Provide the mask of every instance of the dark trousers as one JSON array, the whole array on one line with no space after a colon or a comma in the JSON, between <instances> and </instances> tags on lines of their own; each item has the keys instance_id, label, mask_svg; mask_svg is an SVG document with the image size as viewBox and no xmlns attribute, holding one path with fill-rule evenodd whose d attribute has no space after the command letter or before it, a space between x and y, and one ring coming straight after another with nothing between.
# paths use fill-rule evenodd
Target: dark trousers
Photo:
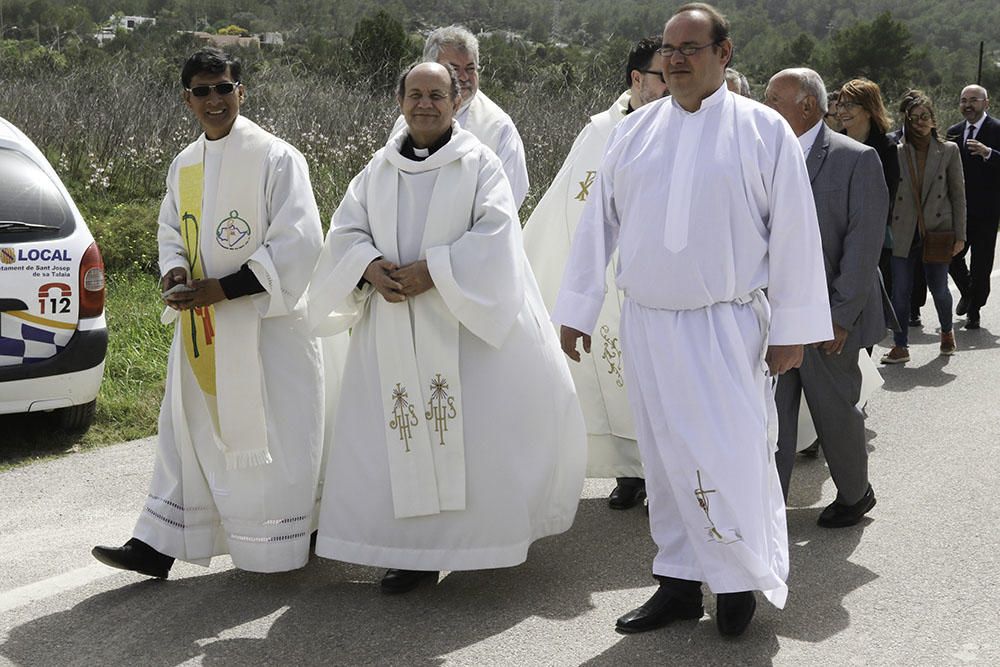
<instances>
[{"instance_id":1,"label":"dark trousers","mask_svg":"<svg viewBox=\"0 0 1000 667\"><path fill-rule=\"evenodd\" d=\"M990 291L990 275L993 268L997 239L997 231L998 225L996 220L991 221L969 217L967 224L967 246L951 263L949 271L961 294L967 300L969 317L973 319L978 318L980 308L986 304ZM971 255L968 268L966 262L966 255Z\"/></svg>"},{"instance_id":2,"label":"dark trousers","mask_svg":"<svg viewBox=\"0 0 1000 667\"><path fill-rule=\"evenodd\" d=\"M922 246L915 246L907 257L892 257L893 290L892 297L893 307L901 324L908 321L910 314L910 303L914 272L921 267L937 311L942 333L951 332L953 328L952 315L952 299L948 284L948 264L931 264L922 262ZM908 346L908 326L902 325L900 331L894 333L895 346L904 347Z\"/></svg>"},{"instance_id":3,"label":"dark trousers","mask_svg":"<svg viewBox=\"0 0 1000 667\"><path fill-rule=\"evenodd\" d=\"M779 376L775 396L778 419L778 450L775 457L779 478L786 501L796 453L797 431L801 398L804 394L834 482L838 490L837 501L852 505L863 497L869 486L867 442L863 412L856 406L861 393L862 375L858 363L858 348L847 345L840 355L827 355L817 348L806 346L800 368L790 370Z\"/></svg>"},{"instance_id":4,"label":"dark trousers","mask_svg":"<svg viewBox=\"0 0 1000 667\"><path fill-rule=\"evenodd\" d=\"M927 286L921 264L915 264L912 278L912 285L910 301L910 313L915 316L919 316L920 310L926 304ZM883 249L879 264L879 268L882 274L886 291L892 299L893 285L891 265L892 249ZM901 314L897 312L896 317L902 327L908 326L908 321L901 318Z\"/></svg>"}]
</instances>

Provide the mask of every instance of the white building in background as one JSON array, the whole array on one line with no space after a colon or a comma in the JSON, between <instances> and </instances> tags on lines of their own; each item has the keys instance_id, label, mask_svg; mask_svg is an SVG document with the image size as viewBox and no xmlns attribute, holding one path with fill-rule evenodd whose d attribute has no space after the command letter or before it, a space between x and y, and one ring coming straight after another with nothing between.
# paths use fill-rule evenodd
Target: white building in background
<instances>
[{"instance_id":1,"label":"white building in background","mask_svg":"<svg viewBox=\"0 0 1000 667\"><path fill-rule=\"evenodd\" d=\"M94 36L99 46L114 39L118 30L125 30L130 32L142 25L155 25L156 19L151 17L139 16L124 16L116 15L109 18L108 22L101 26L98 31Z\"/></svg>"}]
</instances>

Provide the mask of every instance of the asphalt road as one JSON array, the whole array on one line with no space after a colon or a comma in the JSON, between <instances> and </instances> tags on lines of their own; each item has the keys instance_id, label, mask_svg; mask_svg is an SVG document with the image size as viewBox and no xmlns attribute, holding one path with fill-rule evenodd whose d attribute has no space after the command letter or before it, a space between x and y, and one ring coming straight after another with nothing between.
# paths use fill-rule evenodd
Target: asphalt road
<instances>
[{"instance_id":1,"label":"asphalt road","mask_svg":"<svg viewBox=\"0 0 1000 667\"><path fill-rule=\"evenodd\" d=\"M505 570L447 574L438 585L395 598L378 594L379 570L314 558L300 571L272 576L235 571L227 557L216 558L209 569L178 562L166 583L104 567L89 556L92 544L118 544L128 538L145 493L153 459L153 440L136 441L18 468L0 475L0 664L27 665L593 665L1000 665L1000 541L998 388L1000 307L986 308L981 331L958 330L958 355L938 358L935 330L911 331L911 364L883 369L886 385L869 403L870 466L878 503L868 518L856 527L831 531L815 526L817 514L835 495L823 460L798 459L788 511L792 573L787 607L779 612L761 599L753 626L738 640L721 639L714 626L714 597L706 595L706 615L698 622L684 622L650 633L623 637L613 630L616 617L645 601L654 589L649 570L654 550L643 511L613 512L606 507L609 481L588 480L573 529L535 544L525 565ZM930 304L922 311L925 324L936 320Z\"/></svg>"}]
</instances>

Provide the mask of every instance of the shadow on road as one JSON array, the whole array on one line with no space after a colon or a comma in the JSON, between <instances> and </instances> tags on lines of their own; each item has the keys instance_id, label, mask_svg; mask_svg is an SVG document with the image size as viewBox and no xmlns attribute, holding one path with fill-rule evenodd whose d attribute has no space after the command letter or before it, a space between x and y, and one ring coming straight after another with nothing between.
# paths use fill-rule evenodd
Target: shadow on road
<instances>
[{"instance_id":1,"label":"shadow on road","mask_svg":"<svg viewBox=\"0 0 1000 667\"><path fill-rule=\"evenodd\" d=\"M268 575L229 570L164 582L147 579L92 596L68 610L33 620L10 630L0 656L16 665L175 665L194 659L208 665L439 665L450 654L492 638L533 617L568 621L594 609L594 592L636 590L642 600L654 590L649 568L655 552L643 511L611 512L603 498L582 500L574 530L533 545L528 562L513 569L450 573L436 587L422 587L404 596L381 596L376 586L382 570L315 558L301 571ZM707 615L697 622L684 622L642 635L624 637L614 634L613 619L628 609L612 610L603 631L614 644L588 665L698 664L770 665L779 648L778 635L817 643L845 629L851 621L842 603L845 596L877 576L847 561L862 535L862 527L828 532L815 526L816 508L789 510L791 593L786 610L778 611L760 599L757 615L746 636L735 642L719 638L714 623L714 596L705 594ZM516 664L517 647L504 644L504 654L481 664ZM572 632L551 639L553 650L573 638ZM826 468L820 463L802 467L809 476ZM121 573L121 581L134 581L136 575Z\"/></svg>"},{"instance_id":2,"label":"shadow on road","mask_svg":"<svg viewBox=\"0 0 1000 667\"><path fill-rule=\"evenodd\" d=\"M946 356L938 356L922 366L915 366L912 362L896 365L882 365L880 369L884 382L883 389L892 392L904 392L917 387L942 387L955 380L957 376L944 371L951 358Z\"/></svg>"},{"instance_id":3,"label":"shadow on road","mask_svg":"<svg viewBox=\"0 0 1000 667\"><path fill-rule=\"evenodd\" d=\"M576 527L566 534L542 540L532 547L528 562L518 567L498 570L449 573L436 587L423 587L403 596L381 596L376 585L383 571L314 557L302 571L264 575L232 570L171 581L143 581L93 596L66 611L47 616L11 629L0 656L16 665L175 665L196 657L211 665L285 664L390 665L438 665L446 655L499 634L532 617L568 620L593 609L592 592L631 589L652 585L649 567L654 551L643 511L611 512L603 498L581 500ZM254 639L250 628L235 629L270 616L275 618L255 624L263 636ZM136 575L122 573L122 581L134 580Z\"/></svg>"},{"instance_id":4,"label":"shadow on road","mask_svg":"<svg viewBox=\"0 0 1000 667\"><path fill-rule=\"evenodd\" d=\"M0 415L0 431L3 435L4 446L0 450L0 465L14 465L35 458L67 453L76 449L84 433L64 432L57 427L56 418L52 413L41 412L39 413L13 414Z\"/></svg>"}]
</instances>

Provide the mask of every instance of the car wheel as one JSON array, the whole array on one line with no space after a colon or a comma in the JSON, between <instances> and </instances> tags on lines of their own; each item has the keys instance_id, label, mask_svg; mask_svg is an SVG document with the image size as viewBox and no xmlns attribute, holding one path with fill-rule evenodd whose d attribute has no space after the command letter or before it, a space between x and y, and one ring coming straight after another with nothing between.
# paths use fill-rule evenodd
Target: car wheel
<instances>
[{"instance_id":1,"label":"car wheel","mask_svg":"<svg viewBox=\"0 0 1000 667\"><path fill-rule=\"evenodd\" d=\"M83 432L89 428L94 418L96 410L96 399L87 403L64 408L57 411L59 425L62 430Z\"/></svg>"}]
</instances>

